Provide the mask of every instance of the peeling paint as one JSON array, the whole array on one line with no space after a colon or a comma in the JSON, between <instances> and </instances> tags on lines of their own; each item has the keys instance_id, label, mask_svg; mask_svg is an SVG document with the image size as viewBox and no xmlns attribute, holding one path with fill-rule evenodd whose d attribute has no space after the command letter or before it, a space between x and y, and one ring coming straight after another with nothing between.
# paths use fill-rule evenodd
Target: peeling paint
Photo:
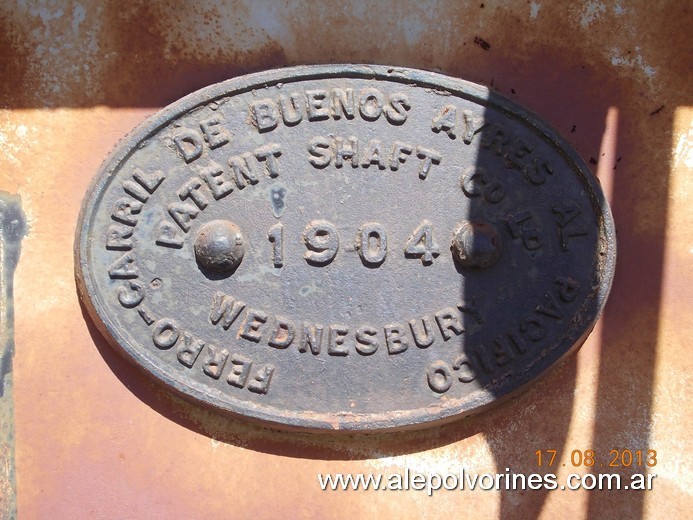
<instances>
[{"instance_id":1,"label":"peeling paint","mask_svg":"<svg viewBox=\"0 0 693 520\"><path fill-rule=\"evenodd\" d=\"M74 34L78 34L80 25L85 21L86 15L86 10L83 5L77 3L74 7L72 20L71 24L72 28Z\"/></svg>"},{"instance_id":2,"label":"peeling paint","mask_svg":"<svg viewBox=\"0 0 693 520\"><path fill-rule=\"evenodd\" d=\"M656 68L653 67L645 62L643 57L640 53L640 46L635 46L635 55L631 56L628 51L624 54L620 48L616 47L612 48L610 52L610 58L612 66L618 66L629 67L638 69L650 79L654 78L656 74Z\"/></svg>"},{"instance_id":3,"label":"peeling paint","mask_svg":"<svg viewBox=\"0 0 693 520\"><path fill-rule=\"evenodd\" d=\"M530 18L532 19L536 19L538 15L541 8L541 6L539 3L531 1L530 6Z\"/></svg>"},{"instance_id":4,"label":"peeling paint","mask_svg":"<svg viewBox=\"0 0 693 520\"><path fill-rule=\"evenodd\" d=\"M623 7L619 4L618 3L614 5L613 10L614 14L618 16L621 16L627 13L627 9Z\"/></svg>"},{"instance_id":5,"label":"peeling paint","mask_svg":"<svg viewBox=\"0 0 693 520\"><path fill-rule=\"evenodd\" d=\"M0 158L15 166L21 166L21 152L27 148L35 145L38 140L39 130L34 126L29 126L21 123L17 124L9 121L9 114L5 114L8 118L0 124Z\"/></svg>"},{"instance_id":6,"label":"peeling paint","mask_svg":"<svg viewBox=\"0 0 693 520\"><path fill-rule=\"evenodd\" d=\"M586 3L585 7L581 16L580 23L582 27L588 27L591 23L597 19L606 11L606 7L602 2L591 1Z\"/></svg>"}]
</instances>

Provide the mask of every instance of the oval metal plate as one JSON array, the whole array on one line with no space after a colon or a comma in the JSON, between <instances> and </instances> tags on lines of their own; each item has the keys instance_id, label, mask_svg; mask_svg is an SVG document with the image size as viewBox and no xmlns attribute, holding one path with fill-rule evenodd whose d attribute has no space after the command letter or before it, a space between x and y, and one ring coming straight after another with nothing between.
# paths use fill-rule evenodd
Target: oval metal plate
<instances>
[{"instance_id":1,"label":"oval metal plate","mask_svg":"<svg viewBox=\"0 0 693 520\"><path fill-rule=\"evenodd\" d=\"M76 242L77 281L84 304L104 335L133 362L177 393L216 409L282 427L310 430L377 430L416 427L474 413L526 386L585 340L603 307L613 276L615 245L612 217L596 180L570 147L542 121L516 104L474 84L424 71L348 65L298 67L245 76L205 88L170 105L135 130L106 160L84 201Z\"/></svg>"}]
</instances>

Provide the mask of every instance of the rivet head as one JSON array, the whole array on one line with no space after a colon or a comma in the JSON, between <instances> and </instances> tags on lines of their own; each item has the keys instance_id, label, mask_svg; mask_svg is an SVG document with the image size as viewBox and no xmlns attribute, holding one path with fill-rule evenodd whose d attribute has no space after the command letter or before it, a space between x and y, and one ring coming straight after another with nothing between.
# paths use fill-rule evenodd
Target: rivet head
<instances>
[{"instance_id":1,"label":"rivet head","mask_svg":"<svg viewBox=\"0 0 693 520\"><path fill-rule=\"evenodd\" d=\"M468 268L482 269L490 267L495 264L500 257L501 251L501 240L498 232L492 224L486 222L476 221L469 221L461 224L454 233L452 241L452 251L456 261L462 266Z\"/></svg>"},{"instance_id":2,"label":"rivet head","mask_svg":"<svg viewBox=\"0 0 693 520\"><path fill-rule=\"evenodd\" d=\"M194 245L197 262L202 269L219 273L229 273L235 271L242 261L245 250L245 240L239 227L232 222L221 220L215 220L204 224L199 230Z\"/></svg>"}]
</instances>

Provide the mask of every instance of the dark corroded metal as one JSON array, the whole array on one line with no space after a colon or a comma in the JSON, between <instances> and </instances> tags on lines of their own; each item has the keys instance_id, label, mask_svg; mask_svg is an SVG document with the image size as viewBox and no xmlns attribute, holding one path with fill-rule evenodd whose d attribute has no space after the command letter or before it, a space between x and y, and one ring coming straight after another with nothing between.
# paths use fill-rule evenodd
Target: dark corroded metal
<instances>
[{"instance_id":1,"label":"dark corroded metal","mask_svg":"<svg viewBox=\"0 0 693 520\"><path fill-rule=\"evenodd\" d=\"M138 128L108 157L84 202L76 244L77 280L85 305L102 332L129 359L176 392L218 410L279 426L309 430L376 430L415 427L473 413L523 388L584 341L603 307L611 282L615 258L613 222L598 184L576 154L547 125L517 105L480 86L428 72L368 66L316 66L270 71L213 85L172 104Z\"/></svg>"},{"instance_id":2,"label":"dark corroded metal","mask_svg":"<svg viewBox=\"0 0 693 520\"><path fill-rule=\"evenodd\" d=\"M21 201L19 196L0 191L0 520L8 520L16 518L15 446L13 381L12 362L14 354L14 275L19 260L22 240L26 232L26 219L21 207Z\"/></svg>"}]
</instances>

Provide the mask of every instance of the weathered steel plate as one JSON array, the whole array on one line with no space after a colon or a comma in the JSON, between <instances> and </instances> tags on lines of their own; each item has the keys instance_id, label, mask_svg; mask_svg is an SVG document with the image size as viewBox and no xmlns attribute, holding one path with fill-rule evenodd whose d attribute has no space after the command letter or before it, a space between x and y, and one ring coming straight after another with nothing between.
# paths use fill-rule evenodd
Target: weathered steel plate
<instances>
[{"instance_id":1,"label":"weathered steel plate","mask_svg":"<svg viewBox=\"0 0 693 520\"><path fill-rule=\"evenodd\" d=\"M208 87L167 107L135 130L104 163L84 202L76 242L77 278L82 299L101 332L135 364L176 392L215 409L285 427L312 430L377 430L415 427L473 413L526 386L585 340L603 307L611 283L616 255L612 217L596 180L569 146L534 115L483 87L433 73L404 69L350 65L299 67L251 75Z\"/></svg>"}]
</instances>

